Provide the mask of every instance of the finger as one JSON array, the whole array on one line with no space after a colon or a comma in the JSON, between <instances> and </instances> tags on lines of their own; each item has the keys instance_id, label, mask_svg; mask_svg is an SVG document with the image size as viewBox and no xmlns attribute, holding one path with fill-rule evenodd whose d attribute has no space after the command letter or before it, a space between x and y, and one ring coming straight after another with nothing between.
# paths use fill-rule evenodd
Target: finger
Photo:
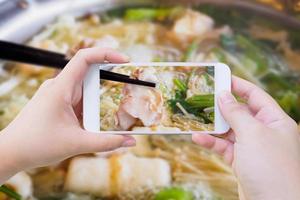
<instances>
[{"instance_id":1,"label":"finger","mask_svg":"<svg viewBox=\"0 0 300 200\"><path fill-rule=\"evenodd\" d=\"M192 137L192 139L195 143L200 145L205 148L210 150L218 154L223 157L224 160L230 164L232 163L233 157L233 143L232 143L228 140L223 139L215 137L210 135L204 134L198 133L200 134L194 134Z\"/></svg>"},{"instance_id":2,"label":"finger","mask_svg":"<svg viewBox=\"0 0 300 200\"><path fill-rule=\"evenodd\" d=\"M113 50L96 47L95 48L91 48L83 49L79 50L62 71L57 77L57 79L65 83L65 84L69 84L81 82L84 78L89 68L92 64L101 63L105 61L116 63L121 63L128 62L129 58L125 55L119 53Z\"/></svg>"},{"instance_id":3,"label":"finger","mask_svg":"<svg viewBox=\"0 0 300 200\"><path fill-rule=\"evenodd\" d=\"M243 98L246 100L248 105L251 110L255 113L259 112L261 109L266 108L270 108L270 110L272 110L276 111L276 114L282 114L284 113L280 107L274 99L268 94L263 90L250 82L242 79L235 76L233 76L232 79L232 89L234 93Z\"/></svg>"},{"instance_id":4,"label":"finger","mask_svg":"<svg viewBox=\"0 0 300 200\"><path fill-rule=\"evenodd\" d=\"M122 135L101 134L99 133L92 133L85 131L84 130L80 139L80 149L81 153L85 153L100 152L110 151L121 147L128 147L135 146L136 142L134 138L130 136Z\"/></svg>"},{"instance_id":5,"label":"finger","mask_svg":"<svg viewBox=\"0 0 300 200\"><path fill-rule=\"evenodd\" d=\"M223 134L219 136L215 136L226 140L227 140L233 143L237 140L235 140L235 135L232 129L231 129L225 134Z\"/></svg>"},{"instance_id":6,"label":"finger","mask_svg":"<svg viewBox=\"0 0 300 200\"><path fill-rule=\"evenodd\" d=\"M81 98L78 103L74 106L74 111L78 120L80 121L82 120L83 106L83 99Z\"/></svg>"},{"instance_id":7,"label":"finger","mask_svg":"<svg viewBox=\"0 0 300 200\"><path fill-rule=\"evenodd\" d=\"M237 136L242 133L246 130L252 130L257 127L262 125L251 115L251 114L247 109L238 103L234 97L230 92L224 91L225 92L221 93L218 99L218 103L220 108L221 113L225 120L230 126L233 129Z\"/></svg>"},{"instance_id":8,"label":"finger","mask_svg":"<svg viewBox=\"0 0 300 200\"><path fill-rule=\"evenodd\" d=\"M251 111L255 113L255 118L257 119L267 126L271 128L275 128L282 127L282 125L287 124L291 121L290 117L286 114L272 97L263 90L251 83L245 80L241 79L237 77L233 77L233 91L237 93L240 96L246 99L249 107Z\"/></svg>"},{"instance_id":9,"label":"finger","mask_svg":"<svg viewBox=\"0 0 300 200\"><path fill-rule=\"evenodd\" d=\"M53 74L53 78L57 76L61 71L62 70L58 69L56 70L55 70Z\"/></svg>"}]
</instances>

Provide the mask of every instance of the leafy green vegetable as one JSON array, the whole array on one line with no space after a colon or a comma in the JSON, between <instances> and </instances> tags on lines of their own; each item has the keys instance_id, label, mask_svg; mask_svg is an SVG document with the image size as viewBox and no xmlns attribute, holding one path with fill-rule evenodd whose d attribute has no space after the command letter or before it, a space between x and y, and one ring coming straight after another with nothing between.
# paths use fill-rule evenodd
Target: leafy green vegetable
<instances>
[{"instance_id":1,"label":"leafy green vegetable","mask_svg":"<svg viewBox=\"0 0 300 200\"><path fill-rule=\"evenodd\" d=\"M186 96L187 86L182 80L178 79L175 79L173 80L174 84L177 88L175 91L175 98L172 99L168 101L169 105L170 106L172 111L175 113L181 112L177 105L175 104L180 103L182 105L185 110L190 111L189 106L186 102L185 100Z\"/></svg>"},{"instance_id":2,"label":"leafy green vegetable","mask_svg":"<svg viewBox=\"0 0 300 200\"><path fill-rule=\"evenodd\" d=\"M188 89L187 85L185 81L180 79L174 79L173 81L175 86L176 86L174 98L171 99L167 101L169 106L173 113L191 114L197 117L200 121L205 123L209 123L213 122L213 118L214 118L213 114L207 113L204 112L203 109L209 107L213 107L214 105L214 95L196 95L190 98L186 99L186 94ZM203 77L209 79L208 83L208 85L210 80L208 76L210 76L207 74L203 74L207 76L208 77Z\"/></svg>"},{"instance_id":3,"label":"leafy green vegetable","mask_svg":"<svg viewBox=\"0 0 300 200\"><path fill-rule=\"evenodd\" d=\"M298 95L294 92L290 90L287 90L282 96L278 98L278 102L283 109L288 112L293 114L295 116L299 118L300 118L300 106L299 108L300 103L299 92Z\"/></svg>"},{"instance_id":4,"label":"leafy green vegetable","mask_svg":"<svg viewBox=\"0 0 300 200\"><path fill-rule=\"evenodd\" d=\"M193 200L195 199L192 193L181 188L177 187L172 187L174 188L167 188L162 190L155 195L154 200Z\"/></svg>"},{"instance_id":5,"label":"leafy green vegetable","mask_svg":"<svg viewBox=\"0 0 300 200\"><path fill-rule=\"evenodd\" d=\"M270 71L261 79L267 86L268 91L274 91L272 92L278 91L282 91L283 89L285 90L289 89L293 89L295 87L294 84L290 83L288 79L285 79L276 72L272 71Z\"/></svg>"},{"instance_id":6,"label":"leafy green vegetable","mask_svg":"<svg viewBox=\"0 0 300 200\"><path fill-rule=\"evenodd\" d=\"M118 18L122 18L123 17L125 13L125 9L121 7L119 8L117 8L109 10L106 12L102 14L100 14L101 22L103 22L107 23L113 20L114 19Z\"/></svg>"},{"instance_id":7,"label":"leafy green vegetable","mask_svg":"<svg viewBox=\"0 0 300 200\"><path fill-rule=\"evenodd\" d=\"M259 46L259 45L255 43L256 42L242 35L238 34L236 36L232 36L222 35L221 38L221 44L226 50L237 53L239 51L243 52L243 56L240 56L242 63L244 60L244 63L248 61L246 60L249 59L253 61L256 65L255 74L260 74L265 73L269 64L268 62L268 58Z\"/></svg>"},{"instance_id":8,"label":"leafy green vegetable","mask_svg":"<svg viewBox=\"0 0 300 200\"><path fill-rule=\"evenodd\" d=\"M0 187L0 192L1 192L7 195L7 196L16 200L20 200L22 199L21 195L20 195L8 187L4 185L3 185L1 186Z\"/></svg>"},{"instance_id":9,"label":"leafy green vegetable","mask_svg":"<svg viewBox=\"0 0 300 200\"><path fill-rule=\"evenodd\" d=\"M206 114L208 119L212 122L213 122L215 117L215 113L213 112Z\"/></svg>"},{"instance_id":10,"label":"leafy green vegetable","mask_svg":"<svg viewBox=\"0 0 300 200\"><path fill-rule=\"evenodd\" d=\"M299 85L300 75L291 71L284 59L273 50L267 42L252 39L251 37L240 34L237 34L233 36L223 35L220 39L220 44L225 50L221 48L215 48L213 52L221 62L229 63L234 73L247 79L262 87L276 99L285 111L289 113L295 120L300 120L300 92Z\"/></svg>"},{"instance_id":11,"label":"leafy green vegetable","mask_svg":"<svg viewBox=\"0 0 300 200\"><path fill-rule=\"evenodd\" d=\"M169 107L170 107L173 113L182 113L182 111L178 108L177 103L179 103L187 112L195 114L195 109L192 108L185 100L186 94L183 92L179 90L175 90L175 98L168 100Z\"/></svg>"},{"instance_id":12,"label":"leafy green vegetable","mask_svg":"<svg viewBox=\"0 0 300 200\"><path fill-rule=\"evenodd\" d=\"M189 114L193 114L195 116L199 118L199 120L205 123L209 123L213 122L214 117L213 114L209 113L204 113L203 109L207 107L211 107L214 106L214 99L212 98L211 100L211 96L213 97L213 95L202 95L204 96L198 95L202 97L192 97L186 100L186 93L179 90L175 90L175 98L168 100L168 104L173 113L182 113L184 114L180 108L178 106L179 103Z\"/></svg>"},{"instance_id":13,"label":"leafy green vegetable","mask_svg":"<svg viewBox=\"0 0 300 200\"><path fill-rule=\"evenodd\" d=\"M206 95L195 95L191 97L186 100L192 107L196 108L200 108L213 107L214 105L214 95L212 94L208 94Z\"/></svg>"},{"instance_id":14,"label":"leafy green vegetable","mask_svg":"<svg viewBox=\"0 0 300 200\"><path fill-rule=\"evenodd\" d=\"M230 51L236 51L237 45L236 41L233 36L226 35L222 34L220 37L220 42L222 46L226 49ZM219 52L218 50L217 52Z\"/></svg>"},{"instance_id":15,"label":"leafy green vegetable","mask_svg":"<svg viewBox=\"0 0 300 200\"><path fill-rule=\"evenodd\" d=\"M206 121L204 120L202 115L200 115L202 111L203 110L196 109L190 105L190 104L186 102L185 97L186 99L186 94L178 90L176 90L175 93L175 98L168 100L168 104L173 113L183 113L182 110L176 105L180 104L188 113L193 114L201 119L198 119L204 121L202 122Z\"/></svg>"},{"instance_id":16,"label":"leafy green vegetable","mask_svg":"<svg viewBox=\"0 0 300 200\"><path fill-rule=\"evenodd\" d=\"M294 92L290 91L287 91L278 102L279 102L280 105L284 108L285 108L285 110L291 111L294 103L295 102L297 101L297 96Z\"/></svg>"}]
</instances>

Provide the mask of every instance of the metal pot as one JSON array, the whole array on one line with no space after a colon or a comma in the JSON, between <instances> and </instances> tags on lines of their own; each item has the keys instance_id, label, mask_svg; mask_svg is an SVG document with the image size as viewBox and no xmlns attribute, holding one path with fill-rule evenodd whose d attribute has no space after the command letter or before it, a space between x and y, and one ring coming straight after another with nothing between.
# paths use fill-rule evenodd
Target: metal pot
<instances>
[{"instance_id":1,"label":"metal pot","mask_svg":"<svg viewBox=\"0 0 300 200\"><path fill-rule=\"evenodd\" d=\"M103 11L122 6L144 6L167 5L173 5L196 6L202 4L210 4L227 9L237 9L263 16L294 29L300 29L300 20L286 13L276 10L271 7L256 3L252 1L238 0L180 0L175 2L170 0L164 0L160 1L156 0L96 0L72 0L74 1L66 0L0 0L0 39L3 39L18 42L23 42L27 40L50 22L52 21L58 16L65 13L71 13L78 16L94 12L103 12Z\"/></svg>"},{"instance_id":2,"label":"metal pot","mask_svg":"<svg viewBox=\"0 0 300 200\"><path fill-rule=\"evenodd\" d=\"M263 16L279 23L290 29L300 30L300 20L288 13L279 11L271 7L251 1L241 0L179 0L175 1L169 0L91 0L34 0L27 1L21 0L0 0L0 39L23 43L28 40L56 18L57 16L68 13L80 16L90 13L101 12L114 8L125 6L146 6L169 5L176 5L181 4L185 6L194 6L206 4L209 4L230 10L233 9L237 9Z\"/></svg>"}]
</instances>

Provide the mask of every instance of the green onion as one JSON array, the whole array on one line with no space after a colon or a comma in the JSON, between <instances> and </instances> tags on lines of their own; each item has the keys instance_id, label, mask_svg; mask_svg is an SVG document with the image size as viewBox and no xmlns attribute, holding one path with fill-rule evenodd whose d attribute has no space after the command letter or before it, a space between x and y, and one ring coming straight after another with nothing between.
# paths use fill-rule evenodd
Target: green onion
<instances>
[{"instance_id":1,"label":"green onion","mask_svg":"<svg viewBox=\"0 0 300 200\"><path fill-rule=\"evenodd\" d=\"M7 195L7 196L16 200L20 200L22 199L21 195L17 193L8 187L4 185L3 185L1 186L0 187L0 192L1 192Z\"/></svg>"},{"instance_id":2,"label":"green onion","mask_svg":"<svg viewBox=\"0 0 300 200\"><path fill-rule=\"evenodd\" d=\"M202 108L213 107L214 105L214 95L212 94L209 94L205 95L195 95L191 97L186 100L190 105L195 107L196 108Z\"/></svg>"},{"instance_id":3,"label":"green onion","mask_svg":"<svg viewBox=\"0 0 300 200\"><path fill-rule=\"evenodd\" d=\"M185 116L190 116L190 115L180 103L181 102L176 102L176 105L181 111Z\"/></svg>"},{"instance_id":4,"label":"green onion","mask_svg":"<svg viewBox=\"0 0 300 200\"><path fill-rule=\"evenodd\" d=\"M161 21L168 20L172 20L183 14L185 11L186 10L181 7L173 7L171 8L130 8L125 11L124 19L126 20L133 21L146 21L157 20Z\"/></svg>"},{"instance_id":5,"label":"green onion","mask_svg":"<svg viewBox=\"0 0 300 200\"><path fill-rule=\"evenodd\" d=\"M198 41L193 41L188 47L186 52L185 53L183 57L183 61L190 61L196 52L197 52L199 45Z\"/></svg>"},{"instance_id":6,"label":"green onion","mask_svg":"<svg viewBox=\"0 0 300 200\"><path fill-rule=\"evenodd\" d=\"M124 20L135 21L140 21L155 20L153 19L159 20L163 20L171 14L172 9L164 8L135 8L131 9L127 9L124 18L126 19Z\"/></svg>"},{"instance_id":7,"label":"green onion","mask_svg":"<svg viewBox=\"0 0 300 200\"><path fill-rule=\"evenodd\" d=\"M174 79L173 81L176 86L180 91L181 92L185 92L187 90L187 86L186 83L179 79Z\"/></svg>"},{"instance_id":8,"label":"green onion","mask_svg":"<svg viewBox=\"0 0 300 200\"><path fill-rule=\"evenodd\" d=\"M169 188L163 189L155 195L154 200L194 200L194 197L192 193L181 188L177 187L172 187L174 188Z\"/></svg>"}]
</instances>

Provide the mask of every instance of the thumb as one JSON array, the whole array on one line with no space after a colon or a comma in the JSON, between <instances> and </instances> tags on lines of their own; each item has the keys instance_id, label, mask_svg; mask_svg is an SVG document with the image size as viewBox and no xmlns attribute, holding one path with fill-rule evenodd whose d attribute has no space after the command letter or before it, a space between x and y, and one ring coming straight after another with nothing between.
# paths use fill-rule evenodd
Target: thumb
<instances>
[{"instance_id":1,"label":"thumb","mask_svg":"<svg viewBox=\"0 0 300 200\"><path fill-rule=\"evenodd\" d=\"M121 54L111 49L107 49L98 47L94 47L92 48L80 49L76 54L59 74L57 75L56 80L62 83L58 84L61 85L66 85L72 87L78 83L81 83L92 64L102 63L106 61L114 63L124 63L129 61L129 57L123 54Z\"/></svg>"},{"instance_id":2,"label":"thumb","mask_svg":"<svg viewBox=\"0 0 300 200\"><path fill-rule=\"evenodd\" d=\"M220 94L218 101L219 106L221 113L225 120L230 126L234 131L237 136L244 132L246 131L244 130L250 131L258 127L258 125L260 126L259 122L255 119L247 109L239 103L237 101L233 95L229 92L225 91Z\"/></svg>"},{"instance_id":3,"label":"thumb","mask_svg":"<svg viewBox=\"0 0 300 200\"><path fill-rule=\"evenodd\" d=\"M81 139L81 144L80 149L81 153L85 153L102 152L109 151L122 147L128 147L135 146L136 142L134 138L132 136L122 135L114 135L108 134L94 133L83 131L83 133Z\"/></svg>"}]
</instances>

